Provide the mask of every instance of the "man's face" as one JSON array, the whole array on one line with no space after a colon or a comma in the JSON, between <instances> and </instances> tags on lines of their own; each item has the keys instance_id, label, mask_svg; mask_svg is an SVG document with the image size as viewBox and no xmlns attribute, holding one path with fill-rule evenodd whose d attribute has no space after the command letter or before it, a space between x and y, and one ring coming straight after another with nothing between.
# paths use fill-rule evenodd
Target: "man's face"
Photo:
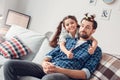
<instances>
[{"instance_id":1,"label":"man's face","mask_svg":"<svg viewBox=\"0 0 120 80\"><path fill-rule=\"evenodd\" d=\"M84 19L81 23L79 33L81 38L86 39L90 38L91 36L95 31L95 29L93 29L93 23L89 21L85 20Z\"/></svg>"}]
</instances>

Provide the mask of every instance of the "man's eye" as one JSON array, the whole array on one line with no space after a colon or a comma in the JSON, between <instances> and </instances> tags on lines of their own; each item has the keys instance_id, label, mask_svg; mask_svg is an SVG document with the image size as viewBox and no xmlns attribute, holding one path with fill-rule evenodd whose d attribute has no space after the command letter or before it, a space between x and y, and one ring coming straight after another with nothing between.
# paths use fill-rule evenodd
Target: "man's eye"
<instances>
[{"instance_id":1,"label":"man's eye","mask_svg":"<svg viewBox=\"0 0 120 80\"><path fill-rule=\"evenodd\" d=\"M90 29L90 27L88 26L85 28Z\"/></svg>"}]
</instances>

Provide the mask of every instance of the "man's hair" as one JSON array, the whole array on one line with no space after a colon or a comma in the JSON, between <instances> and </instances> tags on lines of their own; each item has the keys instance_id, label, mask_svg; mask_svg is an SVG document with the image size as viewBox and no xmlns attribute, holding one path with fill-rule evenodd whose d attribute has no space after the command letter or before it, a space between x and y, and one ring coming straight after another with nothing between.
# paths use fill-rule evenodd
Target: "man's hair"
<instances>
[{"instance_id":1,"label":"man's hair","mask_svg":"<svg viewBox=\"0 0 120 80\"><path fill-rule=\"evenodd\" d=\"M89 21L93 23L93 29L96 29L98 24L97 23L94 18L95 18L95 15L94 14L89 16L88 17L88 13L86 13L85 16L81 21L81 23L84 19L85 20Z\"/></svg>"}]
</instances>

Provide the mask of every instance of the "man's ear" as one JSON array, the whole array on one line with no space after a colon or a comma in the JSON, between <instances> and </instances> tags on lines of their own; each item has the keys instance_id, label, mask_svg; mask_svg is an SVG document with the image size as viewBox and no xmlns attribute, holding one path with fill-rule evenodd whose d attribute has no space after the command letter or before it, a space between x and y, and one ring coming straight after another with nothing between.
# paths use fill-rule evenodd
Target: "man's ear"
<instances>
[{"instance_id":1,"label":"man's ear","mask_svg":"<svg viewBox=\"0 0 120 80\"><path fill-rule=\"evenodd\" d=\"M92 34L97 30L95 29L93 29Z\"/></svg>"}]
</instances>

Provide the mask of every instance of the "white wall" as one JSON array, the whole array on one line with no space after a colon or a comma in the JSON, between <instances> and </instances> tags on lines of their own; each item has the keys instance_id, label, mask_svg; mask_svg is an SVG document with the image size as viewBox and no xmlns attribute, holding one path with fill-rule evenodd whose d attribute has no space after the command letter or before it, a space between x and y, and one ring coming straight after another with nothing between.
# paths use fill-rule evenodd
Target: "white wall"
<instances>
[{"instance_id":1,"label":"white wall","mask_svg":"<svg viewBox=\"0 0 120 80\"><path fill-rule=\"evenodd\" d=\"M8 10L9 9L17 10L17 6L18 2L17 0L0 0L0 14L4 15L3 16L3 20L1 22L3 27L5 21Z\"/></svg>"},{"instance_id":2,"label":"white wall","mask_svg":"<svg viewBox=\"0 0 120 80\"><path fill-rule=\"evenodd\" d=\"M104 53L105 52L113 54L120 54L120 36L119 38L120 30L119 32L120 28L119 22L120 20L120 0L116 0L113 4L109 5L106 4L102 1L104 0L97 0L97 1L96 5L92 6L88 4L89 0L18 0L17 10L21 12L25 13L31 16L32 17L31 22L29 27L30 27L29 29L39 32L42 34L43 34L47 31L53 31L57 26L60 21L67 15L75 15L79 21L80 23L81 17L82 19L84 13L89 12L96 13L96 19L98 22L98 28L95 34L94 35L97 40L98 40L99 44L99 45L102 49ZM101 12L103 8L105 8L112 9L111 16L110 15L110 20L103 20L100 18Z\"/></svg>"}]
</instances>

